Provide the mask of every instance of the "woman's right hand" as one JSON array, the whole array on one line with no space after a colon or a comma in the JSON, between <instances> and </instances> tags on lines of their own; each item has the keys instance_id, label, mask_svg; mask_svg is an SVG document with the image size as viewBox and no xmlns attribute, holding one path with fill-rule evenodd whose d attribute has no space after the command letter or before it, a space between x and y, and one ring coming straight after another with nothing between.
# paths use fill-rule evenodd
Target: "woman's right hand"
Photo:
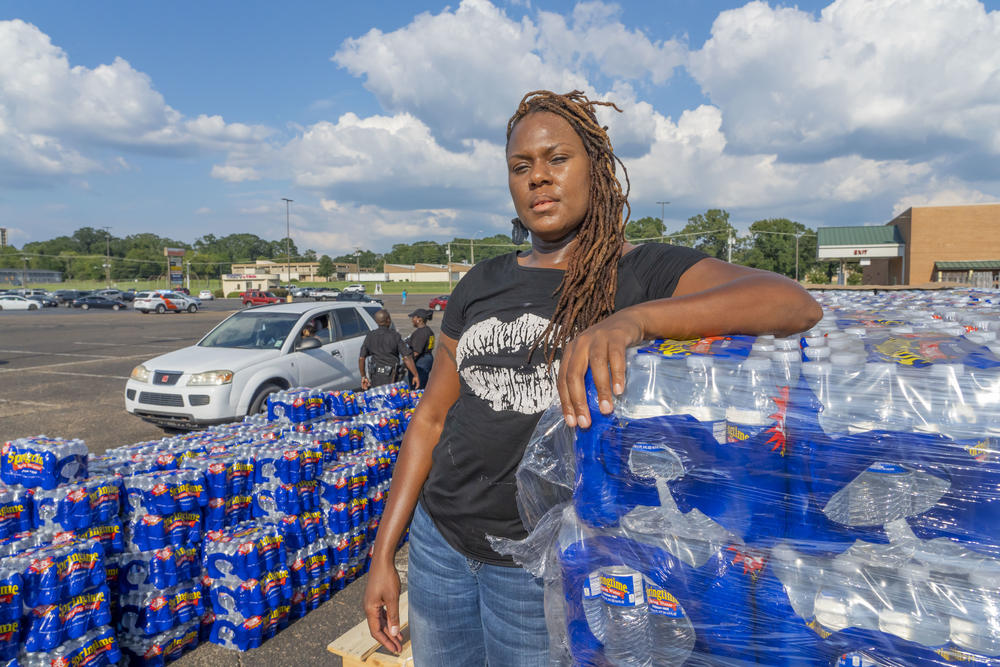
<instances>
[{"instance_id":1,"label":"woman's right hand","mask_svg":"<svg viewBox=\"0 0 1000 667\"><path fill-rule=\"evenodd\" d=\"M393 559L386 561L373 559L368 574L363 600L363 604L371 636L387 649L397 654L402 650L402 634L399 621L400 578Z\"/></svg>"}]
</instances>

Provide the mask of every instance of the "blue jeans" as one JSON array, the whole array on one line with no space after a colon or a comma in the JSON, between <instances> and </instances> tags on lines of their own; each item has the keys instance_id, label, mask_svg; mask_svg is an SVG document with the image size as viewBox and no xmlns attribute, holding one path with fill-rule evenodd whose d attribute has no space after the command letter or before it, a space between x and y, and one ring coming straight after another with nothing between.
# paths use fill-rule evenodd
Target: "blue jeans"
<instances>
[{"instance_id":1,"label":"blue jeans","mask_svg":"<svg viewBox=\"0 0 1000 667\"><path fill-rule=\"evenodd\" d=\"M543 584L521 568L496 566L469 559L449 545L443 538L424 509L418 503L410 529L408 582L409 600L409 622L414 665L420 667L471 667L481 665L493 667L527 667L548 665L548 633L546 628L543 601Z\"/></svg>"}]
</instances>

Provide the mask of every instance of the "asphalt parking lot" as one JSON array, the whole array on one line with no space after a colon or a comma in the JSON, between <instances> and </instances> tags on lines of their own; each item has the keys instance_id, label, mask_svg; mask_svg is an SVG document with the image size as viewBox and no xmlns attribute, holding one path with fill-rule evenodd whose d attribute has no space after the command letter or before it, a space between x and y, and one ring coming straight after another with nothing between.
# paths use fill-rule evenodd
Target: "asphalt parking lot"
<instances>
[{"instance_id":1,"label":"asphalt parking lot","mask_svg":"<svg viewBox=\"0 0 1000 667\"><path fill-rule=\"evenodd\" d=\"M144 360L197 342L213 326L240 307L238 300L207 301L198 313L146 315L129 310L120 312L54 308L24 312L0 312L0 441L41 434L55 437L82 438L93 453L133 442L158 439L165 435L163 430L126 413L123 398L124 385L133 367ZM364 582L361 578L333 597L330 601L255 650L241 655L214 645L203 645L174 664L193 666L340 664L340 659L325 651L328 643L363 619L360 603ZM380 296L392 316L394 324L404 337L413 330L406 313L423 306L435 295L410 295L404 307L398 294ZM405 580L405 549L400 552L400 567ZM430 323L436 332L440 328L440 314Z\"/></svg>"}]
</instances>

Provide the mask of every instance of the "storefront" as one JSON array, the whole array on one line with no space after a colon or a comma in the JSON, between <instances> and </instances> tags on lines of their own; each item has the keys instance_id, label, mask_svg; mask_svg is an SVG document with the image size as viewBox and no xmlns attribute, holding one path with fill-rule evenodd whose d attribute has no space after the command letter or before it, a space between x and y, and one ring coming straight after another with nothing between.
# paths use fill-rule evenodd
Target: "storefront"
<instances>
[{"instance_id":1,"label":"storefront","mask_svg":"<svg viewBox=\"0 0 1000 667\"><path fill-rule=\"evenodd\" d=\"M261 290L267 290L275 288L279 285L279 276L274 274L222 274L223 293L227 295L233 292L241 292L252 289Z\"/></svg>"},{"instance_id":2,"label":"storefront","mask_svg":"<svg viewBox=\"0 0 1000 667\"><path fill-rule=\"evenodd\" d=\"M987 287L997 286L1000 273L1000 204L976 204L978 205L911 207L884 225L879 226L827 227L818 229L818 259L839 262L839 283L844 284L847 266L852 263L860 265L865 285L897 285L918 286L936 283L956 283Z\"/></svg>"}]
</instances>

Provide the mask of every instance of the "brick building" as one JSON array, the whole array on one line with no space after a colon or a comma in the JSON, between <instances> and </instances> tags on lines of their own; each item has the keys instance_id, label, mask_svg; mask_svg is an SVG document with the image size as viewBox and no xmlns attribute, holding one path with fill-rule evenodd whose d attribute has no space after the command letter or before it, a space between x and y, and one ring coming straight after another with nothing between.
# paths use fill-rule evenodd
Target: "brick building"
<instances>
[{"instance_id":1,"label":"brick building","mask_svg":"<svg viewBox=\"0 0 1000 667\"><path fill-rule=\"evenodd\" d=\"M839 261L842 277L847 264L857 262L863 268L863 284L916 286L932 283L948 282L970 284L980 287L1000 287L1000 204L912 207L882 226L828 227L817 229L819 260Z\"/></svg>"}]
</instances>

